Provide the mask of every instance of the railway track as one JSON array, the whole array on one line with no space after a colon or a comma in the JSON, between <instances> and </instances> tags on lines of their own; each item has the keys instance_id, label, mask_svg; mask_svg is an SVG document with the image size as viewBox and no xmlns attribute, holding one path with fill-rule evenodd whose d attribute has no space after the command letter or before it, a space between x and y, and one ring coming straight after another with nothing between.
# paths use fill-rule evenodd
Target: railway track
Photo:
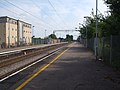
<instances>
[{"instance_id":1,"label":"railway track","mask_svg":"<svg viewBox=\"0 0 120 90\"><path fill-rule=\"evenodd\" d=\"M47 47L50 47L60 45L60 44L49 44L47 45L37 46L26 48L28 47L24 48L18 49L7 51L0 52L0 62L2 62L2 61L7 59L10 58L8 59L16 57L18 56L19 58L19 56L33 52L43 49ZM61 44L65 44L66 43L61 43Z\"/></svg>"},{"instance_id":2,"label":"railway track","mask_svg":"<svg viewBox=\"0 0 120 90\"><path fill-rule=\"evenodd\" d=\"M65 43L63 44L61 44L49 46L33 51L32 51L28 53L28 52L20 56L4 60L1 62L0 61L0 66L1 70L7 67L7 68L11 66L13 66L18 63L18 64L21 63L26 62L26 60L28 60L32 58L37 57L36 59L31 61L16 68L12 70L8 71L3 74L0 75L0 82L4 80L4 78L11 76L12 74L13 73L17 71L22 70L20 69L26 67L24 66L29 66L29 65L34 63L38 61L39 61L39 59L50 56L51 55L58 51L59 49L68 44ZM43 56L40 56L41 55Z\"/></svg>"}]
</instances>

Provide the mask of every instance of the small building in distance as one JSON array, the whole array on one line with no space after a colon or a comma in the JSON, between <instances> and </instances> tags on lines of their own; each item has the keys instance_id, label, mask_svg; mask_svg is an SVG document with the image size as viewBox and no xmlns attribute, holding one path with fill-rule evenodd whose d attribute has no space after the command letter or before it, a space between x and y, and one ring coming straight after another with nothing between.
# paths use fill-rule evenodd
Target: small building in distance
<instances>
[{"instance_id":1,"label":"small building in distance","mask_svg":"<svg viewBox=\"0 0 120 90\"><path fill-rule=\"evenodd\" d=\"M32 29L31 24L25 22L20 20L17 20L13 18L11 18L7 16L2 16L4 17L0 17L0 46L3 48L12 47L19 46L28 45L32 44Z\"/></svg>"}]
</instances>

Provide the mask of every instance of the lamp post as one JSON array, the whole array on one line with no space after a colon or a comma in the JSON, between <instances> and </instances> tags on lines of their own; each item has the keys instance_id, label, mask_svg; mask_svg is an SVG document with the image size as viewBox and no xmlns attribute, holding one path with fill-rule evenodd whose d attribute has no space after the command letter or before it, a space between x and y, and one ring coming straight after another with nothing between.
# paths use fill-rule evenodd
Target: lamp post
<instances>
[{"instance_id":1,"label":"lamp post","mask_svg":"<svg viewBox=\"0 0 120 90\"><path fill-rule=\"evenodd\" d=\"M47 30L45 28L45 35L44 40L44 44L47 44L46 32Z\"/></svg>"},{"instance_id":2,"label":"lamp post","mask_svg":"<svg viewBox=\"0 0 120 90\"><path fill-rule=\"evenodd\" d=\"M47 30L45 28L45 38L46 36L46 32Z\"/></svg>"},{"instance_id":3,"label":"lamp post","mask_svg":"<svg viewBox=\"0 0 120 90\"><path fill-rule=\"evenodd\" d=\"M96 0L96 32L95 45L95 51L96 61L98 58L98 0Z\"/></svg>"},{"instance_id":4,"label":"lamp post","mask_svg":"<svg viewBox=\"0 0 120 90\"><path fill-rule=\"evenodd\" d=\"M34 36L35 38L34 33L34 27L36 26L32 26L32 38L33 46L35 41Z\"/></svg>"},{"instance_id":5,"label":"lamp post","mask_svg":"<svg viewBox=\"0 0 120 90\"><path fill-rule=\"evenodd\" d=\"M36 26L32 26L32 34L34 37L34 27Z\"/></svg>"}]
</instances>

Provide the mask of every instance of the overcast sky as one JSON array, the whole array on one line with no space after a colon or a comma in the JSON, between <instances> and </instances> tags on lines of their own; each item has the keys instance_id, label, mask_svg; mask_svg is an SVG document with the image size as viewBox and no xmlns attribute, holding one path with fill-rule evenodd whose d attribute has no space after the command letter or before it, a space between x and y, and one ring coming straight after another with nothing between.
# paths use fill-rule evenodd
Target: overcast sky
<instances>
[{"instance_id":1,"label":"overcast sky","mask_svg":"<svg viewBox=\"0 0 120 90\"><path fill-rule=\"evenodd\" d=\"M0 16L8 16L12 17L16 19L19 19L32 24L34 27L35 25L33 33L36 37L44 37L45 35L45 29L46 31L46 35L52 34L53 30L74 30L76 26L77 27L78 27L78 23L83 23L84 19L84 16L90 16L92 9L93 8L95 12L95 6L96 0L0 0ZM59 37L65 37L66 34L69 34L74 35L74 39L75 38L80 34L77 32L56 32L56 35ZM106 5L104 4L103 0L98 0L99 2L99 7L98 7L100 12L104 14L105 14L105 11L107 11Z\"/></svg>"}]
</instances>

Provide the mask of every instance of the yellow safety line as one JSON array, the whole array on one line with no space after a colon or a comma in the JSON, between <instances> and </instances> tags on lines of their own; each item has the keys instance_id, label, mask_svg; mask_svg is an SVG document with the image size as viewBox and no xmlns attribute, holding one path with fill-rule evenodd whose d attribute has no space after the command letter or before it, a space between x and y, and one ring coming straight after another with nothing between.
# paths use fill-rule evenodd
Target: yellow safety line
<instances>
[{"instance_id":1,"label":"yellow safety line","mask_svg":"<svg viewBox=\"0 0 120 90\"><path fill-rule=\"evenodd\" d=\"M20 90L27 84L34 78L37 76L49 66L59 58L66 52L69 48L65 50L55 58L48 64L41 69L39 71L29 78L18 87L14 90Z\"/></svg>"}]
</instances>

